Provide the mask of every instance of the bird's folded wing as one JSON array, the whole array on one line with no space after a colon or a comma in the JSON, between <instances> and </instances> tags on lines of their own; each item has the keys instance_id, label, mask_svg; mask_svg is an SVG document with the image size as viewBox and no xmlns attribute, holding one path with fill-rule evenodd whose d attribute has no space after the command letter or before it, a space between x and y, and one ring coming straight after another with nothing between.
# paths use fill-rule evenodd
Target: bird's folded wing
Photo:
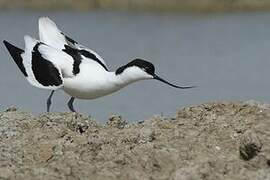
<instances>
[{"instance_id":1,"label":"bird's folded wing","mask_svg":"<svg viewBox=\"0 0 270 180\"><path fill-rule=\"evenodd\" d=\"M73 60L71 56L61 51L55 49L30 37L31 36L25 36L25 51L22 55L23 60L23 64L26 70L28 76L26 77L30 84L39 88L55 90L63 86L63 77L72 77Z\"/></svg>"}]
</instances>

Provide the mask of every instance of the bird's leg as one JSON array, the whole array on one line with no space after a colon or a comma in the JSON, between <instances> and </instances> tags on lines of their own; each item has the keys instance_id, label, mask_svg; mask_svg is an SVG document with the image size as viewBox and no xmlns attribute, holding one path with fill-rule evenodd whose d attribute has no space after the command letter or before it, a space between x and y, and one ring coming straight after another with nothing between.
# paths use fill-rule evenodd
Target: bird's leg
<instances>
[{"instance_id":1,"label":"bird's leg","mask_svg":"<svg viewBox=\"0 0 270 180\"><path fill-rule=\"evenodd\" d=\"M75 112L77 111L74 110L73 103L75 99L76 98L72 97L71 98L68 102L68 106L70 110L70 111Z\"/></svg>"},{"instance_id":2,"label":"bird's leg","mask_svg":"<svg viewBox=\"0 0 270 180\"><path fill-rule=\"evenodd\" d=\"M52 90L47 100L47 112L50 112L51 100L52 97L54 93L54 90Z\"/></svg>"}]
</instances>

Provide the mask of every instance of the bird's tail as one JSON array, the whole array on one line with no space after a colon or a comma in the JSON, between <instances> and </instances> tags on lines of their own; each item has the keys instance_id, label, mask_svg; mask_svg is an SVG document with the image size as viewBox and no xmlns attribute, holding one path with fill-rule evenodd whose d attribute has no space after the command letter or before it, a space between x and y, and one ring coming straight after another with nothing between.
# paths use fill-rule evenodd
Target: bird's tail
<instances>
[{"instance_id":1,"label":"bird's tail","mask_svg":"<svg viewBox=\"0 0 270 180\"><path fill-rule=\"evenodd\" d=\"M12 57L14 61L17 65L21 71L24 75L26 77L28 76L26 72L25 68L23 64L23 60L22 55L24 52L25 51L13 45L5 40L3 42L5 46L9 52Z\"/></svg>"}]
</instances>

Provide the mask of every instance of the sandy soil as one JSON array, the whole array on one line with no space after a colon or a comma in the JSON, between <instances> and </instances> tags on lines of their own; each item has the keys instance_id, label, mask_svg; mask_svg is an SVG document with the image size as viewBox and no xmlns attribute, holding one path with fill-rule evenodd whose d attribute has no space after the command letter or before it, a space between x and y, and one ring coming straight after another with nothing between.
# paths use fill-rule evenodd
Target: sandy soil
<instances>
[{"instance_id":1,"label":"sandy soil","mask_svg":"<svg viewBox=\"0 0 270 180\"><path fill-rule=\"evenodd\" d=\"M80 114L70 113L47 113L36 116L10 108L5 112L0 112L0 179L80 179L119 179L125 180L129 179L140 180L147 179L168 180L196 180L201 179L214 180L218 179L257 180L263 180L270 179L270 108L268 104L251 101L240 103L211 103L185 108L178 111L175 118L154 117L143 122L129 124L120 117L116 116L109 119L106 124L99 124L90 118Z\"/></svg>"}]
</instances>

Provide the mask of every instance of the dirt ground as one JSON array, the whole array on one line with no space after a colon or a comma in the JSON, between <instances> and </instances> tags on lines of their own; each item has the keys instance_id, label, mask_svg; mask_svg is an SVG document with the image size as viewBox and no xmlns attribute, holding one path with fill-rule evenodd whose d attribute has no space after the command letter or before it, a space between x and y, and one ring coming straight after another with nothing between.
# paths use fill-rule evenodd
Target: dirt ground
<instances>
[{"instance_id":1,"label":"dirt ground","mask_svg":"<svg viewBox=\"0 0 270 180\"><path fill-rule=\"evenodd\" d=\"M35 116L25 112L18 111L14 108L10 108L6 111L0 113L0 179L49 179L96 179L101 180L105 179L136 180L152 179L163 180L196 180L200 179L211 180L234 180L265 180L270 179L270 105L252 101L246 102L220 103L211 103L180 109L174 118L156 117L140 122L129 124L119 116L115 116L109 119L106 124L99 124L90 118L80 114L72 113L47 113Z\"/></svg>"}]
</instances>

